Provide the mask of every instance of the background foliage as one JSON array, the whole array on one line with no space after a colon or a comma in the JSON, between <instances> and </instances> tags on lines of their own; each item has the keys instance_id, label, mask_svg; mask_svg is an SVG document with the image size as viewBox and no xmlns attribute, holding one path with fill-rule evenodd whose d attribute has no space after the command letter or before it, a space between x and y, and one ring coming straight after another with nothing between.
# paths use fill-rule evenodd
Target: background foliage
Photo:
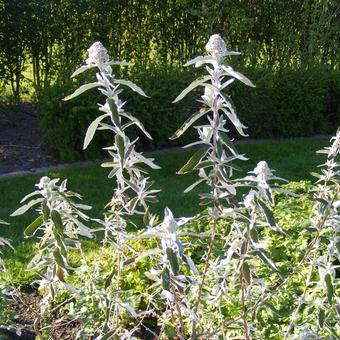
<instances>
[{"instance_id":1,"label":"background foliage","mask_svg":"<svg viewBox=\"0 0 340 340\"><path fill-rule=\"evenodd\" d=\"M87 98L73 106L60 102L61 96L77 85L68 80L71 73L84 59L84 52L94 41L99 40L107 47L113 59L133 62L135 67L119 72L140 84L152 98L151 100L130 100L131 110L142 116L155 140L146 146L157 147L169 145L167 138L183 118L193 110L189 100L171 108L169 104L180 88L184 88L192 77L179 66L193 56L202 53L202 47L212 33L218 33L224 37L230 49L242 51L242 55L233 60L235 68L247 68L243 71L258 85L255 91L233 87L233 98L240 98L242 105L236 103L242 119L253 129L248 132L254 137L302 136L327 132L334 133L333 125L338 125L340 92L339 73L340 6L336 0L241 0L237 1L231 0L109 0L104 2L97 0L26 0L0 0L0 16L7 19L0 22L0 84L2 88L11 89L13 99L17 101L27 92L40 103L41 127L52 129L45 134L45 138L63 160L82 157L82 153L74 147L82 137L78 136L77 127L83 128L91 119L94 111L88 112ZM153 120L157 125L147 125Z\"/></svg>"}]
</instances>

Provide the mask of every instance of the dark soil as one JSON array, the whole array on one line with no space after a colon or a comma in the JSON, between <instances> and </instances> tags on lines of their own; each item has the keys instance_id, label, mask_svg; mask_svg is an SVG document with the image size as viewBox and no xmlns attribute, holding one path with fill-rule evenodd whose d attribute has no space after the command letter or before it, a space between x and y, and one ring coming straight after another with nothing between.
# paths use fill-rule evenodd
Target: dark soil
<instances>
[{"instance_id":1,"label":"dark soil","mask_svg":"<svg viewBox=\"0 0 340 340\"><path fill-rule=\"evenodd\" d=\"M20 297L15 296L12 301L12 307L16 315L16 321L18 325L29 332L34 332L34 322L41 316L40 307L41 297L33 293L28 294L24 293L20 293ZM80 322L69 320L65 311L57 310L50 315L46 315L39 323L38 328L41 329L45 328L48 329L49 339L69 340L74 338L74 333L80 328ZM18 339L26 339L24 336Z\"/></svg>"},{"instance_id":2,"label":"dark soil","mask_svg":"<svg viewBox=\"0 0 340 340\"><path fill-rule=\"evenodd\" d=\"M58 160L42 141L40 133L38 129L37 118L38 114L34 106L28 103L24 103L17 106L0 106L0 175L8 173L26 170L33 171L37 168L49 166L58 164Z\"/></svg>"}]
</instances>

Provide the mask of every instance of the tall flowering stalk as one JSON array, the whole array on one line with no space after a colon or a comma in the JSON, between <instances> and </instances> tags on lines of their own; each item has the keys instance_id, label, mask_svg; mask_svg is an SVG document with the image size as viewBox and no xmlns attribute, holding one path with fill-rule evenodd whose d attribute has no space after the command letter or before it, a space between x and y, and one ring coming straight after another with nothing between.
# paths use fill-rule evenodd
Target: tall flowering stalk
<instances>
[{"instance_id":1,"label":"tall flowering stalk","mask_svg":"<svg viewBox=\"0 0 340 340\"><path fill-rule=\"evenodd\" d=\"M296 298L296 305L291 317L290 323L285 333L285 339L289 339L289 337L293 331L296 336L300 336L304 339L315 338L319 338L326 335L332 338L338 334L337 317L339 314L339 303L337 293L339 290L339 281L336 274L339 267L340 253L340 185L340 164L338 160L340 149L340 128L337 133L331 140L332 144L319 152L327 155L327 160L322 166L321 174L313 173L314 176L318 178L315 194L316 203L314 207L314 216L311 221L311 225L308 232L313 232L314 236L307 247L303 260L306 267L306 271L300 270L300 273L304 273L304 288L302 294ZM303 313L303 309L308 311L308 315ZM309 324L308 328L305 324Z\"/></svg>"},{"instance_id":2,"label":"tall flowering stalk","mask_svg":"<svg viewBox=\"0 0 340 340\"><path fill-rule=\"evenodd\" d=\"M201 118L206 117L208 124L195 126L199 136L199 140L186 146L202 145L201 147L178 172L183 174L194 170L198 171L200 179L185 190L187 192L204 181L208 184L212 191L201 195L202 203L209 205L208 211L211 218L211 238L204 260L203 271L199 279L197 287L193 289L194 295L194 312L203 317L204 312L199 310L202 300L214 302L221 315L221 328L217 330L212 328L213 333L225 336L225 327L221 307L225 294L234 285L241 286L240 302L242 306L241 317L243 333L246 339L250 338L246 301L251 288L259 283L252 279L252 271L250 267L248 258L252 255L257 255L278 273L279 271L266 252L265 245L260 242L257 229L260 220L276 231L283 232L276 224L270 207L273 203L272 191L268 181L278 179L273 175L266 162L260 162L251 175L239 180L233 180L234 171L240 169L233 162L237 160L247 160L244 155L239 154L228 134L230 128L234 128L241 136L247 136L245 132L246 127L240 122L231 99L225 92L234 81L238 80L249 86L254 87L253 83L243 75L224 63L225 56L236 55L241 53L228 50L222 38L218 35L212 35L206 46L207 55L197 57L187 62L185 66L194 65L199 67L204 65L208 74L192 82L174 101L175 103L196 87L204 87L204 93L199 101L203 104L201 109L187 120L175 133L171 138L178 138L193 124ZM232 226L227 234L218 235L226 249L225 255L212 261L212 256L216 241L218 222L221 218L230 222ZM245 185L252 188L242 203L237 201L237 188ZM197 322L193 319L191 331L193 339L200 336L197 333ZM201 323L200 330L204 332L204 327L209 328Z\"/></svg>"},{"instance_id":3,"label":"tall flowering stalk","mask_svg":"<svg viewBox=\"0 0 340 340\"><path fill-rule=\"evenodd\" d=\"M118 62L110 61L108 53L104 46L99 42L95 42L88 50L88 57L85 62L86 63L73 73L72 78L91 68L98 68L96 75L97 81L95 82L83 85L72 94L63 100L69 100L92 88L96 88L106 97L104 105L99 104L99 110L105 113L97 117L89 126L85 136L83 148L86 149L93 138L96 130L108 130L114 133L114 145L105 148L112 158L111 162L103 163L101 166L111 168L108 178L115 178L117 183L114 195L121 203L124 210L130 214L137 213L141 213L147 211L147 202L155 201L155 190L149 190L152 183L149 181L148 177L144 176L145 171L139 167L141 164L145 164L153 169L160 169L157 165L153 163L153 159L146 158L143 154L135 150L135 145L137 140L131 142L125 131L131 126L137 126L147 137L151 139L151 137L139 120L123 109L125 104L119 97L122 91L121 85L126 86L141 95L147 97L143 90L135 84L127 80L114 78L111 65L119 65L128 66L129 64L125 62ZM130 189L133 194L127 194Z\"/></svg>"},{"instance_id":4,"label":"tall flowering stalk","mask_svg":"<svg viewBox=\"0 0 340 340\"><path fill-rule=\"evenodd\" d=\"M141 165L145 165L153 169L159 169L152 159L144 156L142 152L137 152L135 146L138 139L131 141L127 133L129 126L137 126L150 140L151 137L140 121L124 109L125 103L119 98L122 91L122 86L126 86L141 95L147 97L142 89L130 81L116 78L112 71L112 65L129 66L127 62L116 62L110 61L108 53L104 46L99 42L95 42L88 50L88 56L84 65L74 72L72 77L92 68L97 68L96 82L83 85L72 94L63 100L69 100L90 89L96 88L105 96L105 104L99 104L99 110L104 112L94 120L88 128L84 140L84 150L88 146L97 130L110 130L114 135L114 144L104 148L113 160L103 163L102 167L111 169L107 177L115 179L115 186L112 198L108 205L103 220L97 220L104 232L103 246L101 251L104 255L107 246L112 248L112 255L116 266L106 280L105 287L101 288L99 275L101 264L100 260L95 266L93 273L89 277L88 287L92 289L105 313L104 321L98 320L93 334L110 334L114 336L122 336L126 332L119 327L119 316L125 309L134 317L138 316L127 302L121 301L120 287L119 287L122 268L128 260L126 253L131 252L127 247L127 240L133 238L126 230L130 217L136 214L144 215L144 220L147 225L152 219L149 209L149 203L157 201L155 194L159 191L151 188L153 182L148 179L147 172Z\"/></svg>"}]
</instances>

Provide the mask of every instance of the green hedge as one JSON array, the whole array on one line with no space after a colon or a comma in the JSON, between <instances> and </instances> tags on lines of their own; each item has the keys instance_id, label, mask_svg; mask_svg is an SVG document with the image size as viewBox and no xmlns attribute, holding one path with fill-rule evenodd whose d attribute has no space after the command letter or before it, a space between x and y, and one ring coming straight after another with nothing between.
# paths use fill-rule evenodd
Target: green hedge
<instances>
[{"instance_id":1,"label":"green hedge","mask_svg":"<svg viewBox=\"0 0 340 340\"><path fill-rule=\"evenodd\" d=\"M305 70L288 69L277 72L266 69L246 69L241 71L255 82L257 88L250 88L235 82L230 89L230 94L233 99L242 122L249 127L248 132L251 138L282 137L297 137L328 133L334 133L340 121L340 82L339 71L331 71L323 67L315 67ZM152 141L148 140L135 129L130 132L139 137L144 149L169 147L189 142L195 135L193 128L177 141L169 141L169 137L199 105L195 100L202 94L201 88L184 98L180 103L172 104L173 99L196 77L199 70L161 67L155 66L146 70L133 69L128 77L141 86L151 98L143 98L127 89L121 94L127 102L126 109L139 117L153 137ZM97 104L104 100L97 91L92 90L69 102L63 102L62 98L69 94L76 88L87 80L94 79L89 75L85 75L74 81L60 81L44 90L40 99L40 126L45 140L63 161L88 158L102 157L100 148L108 145L112 136L103 132L98 133L89 149L84 154L81 149L87 126L98 114Z\"/></svg>"},{"instance_id":2,"label":"green hedge","mask_svg":"<svg viewBox=\"0 0 340 340\"><path fill-rule=\"evenodd\" d=\"M300 69L295 70L287 69L274 73L269 70L244 70L245 74L255 82L256 88L250 88L237 84L230 91L242 122L249 127L248 133L252 137L298 137L329 133L334 134L340 123L340 72L321 67L314 67L306 70Z\"/></svg>"}]
</instances>

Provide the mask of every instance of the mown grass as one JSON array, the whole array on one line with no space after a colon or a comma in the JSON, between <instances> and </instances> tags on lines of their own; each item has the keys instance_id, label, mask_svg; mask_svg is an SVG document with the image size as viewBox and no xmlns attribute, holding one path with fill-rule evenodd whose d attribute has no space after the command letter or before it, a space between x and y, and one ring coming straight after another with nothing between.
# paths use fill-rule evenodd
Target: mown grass
<instances>
[{"instance_id":1,"label":"mown grass","mask_svg":"<svg viewBox=\"0 0 340 340\"><path fill-rule=\"evenodd\" d=\"M97 218L101 216L104 207L110 199L114 185L114 181L107 178L107 169L103 169L98 165L90 165L80 167L55 171L51 171L46 174L32 175L0 180L0 218L9 222L10 226L0 226L0 235L11 239L16 251L7 250L3 253L10 271L18 280L25 280L28 274L25 270L25 265L32 256L34 249L32 240L24 240L23 235L23 229L34 219L34 211L15 218L8 217L19 205L21 198L33 190L35 184L42 175L46 175L56 178L68 178L68 188L83 195L84 203L92 205L93 208L89 215ZM314 180L310 175L310 171L315 171L316 166L324 162L323 158L314 152L329 144L326 138L313 139L289 140L260 142L255 144L239 144L237 147L240 153L245 153L250 160L241 164L244 172L235 176L242 176L254 167L259 160L266 160L272 169L276 169L276 175L291 181L306 180ZM183 165L193 152L192 150L178 150L161 153L154 156L161 169L151 172L150 176L156 182L154 187L162 190L159 195L159 202L153 206L152 211L161 214L166 206L170 207L176 216L190 216L203 209L199 204L198 193L205 188L201 187L187 194L183 193L184 189L192 183L197 178L197 174L176 175L176 171Z\"/></svg>"}]
</instances>

